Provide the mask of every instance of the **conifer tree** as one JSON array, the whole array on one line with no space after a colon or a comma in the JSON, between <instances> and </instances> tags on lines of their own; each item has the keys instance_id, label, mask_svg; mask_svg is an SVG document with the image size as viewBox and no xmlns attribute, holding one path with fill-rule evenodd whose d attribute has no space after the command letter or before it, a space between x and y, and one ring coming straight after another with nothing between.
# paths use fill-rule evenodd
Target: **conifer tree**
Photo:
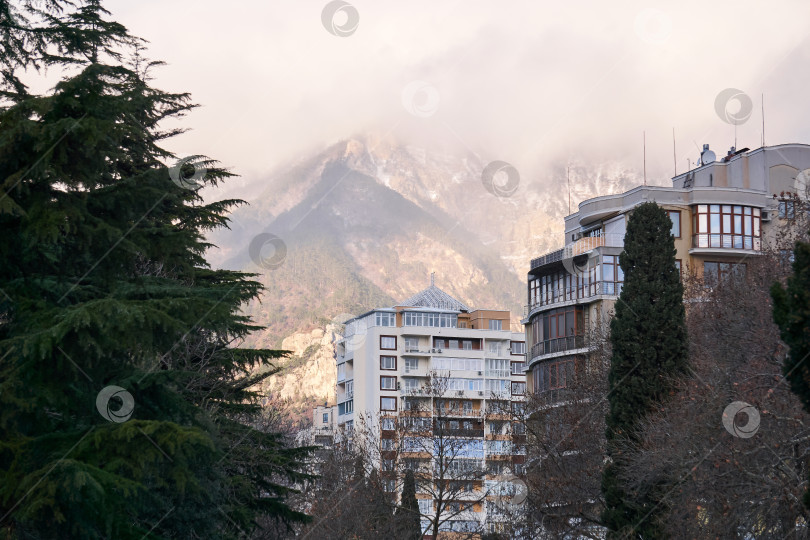
<instances>
[{"instance_id":1,"label":"conifer tree","mask_svg":"<svg viewBox=\"0 0 810 540\"><path fill-rule=\"evenodd\" d=\"M416 496L416 483L413 471L409 469L406 472L404 479L400 505L397 509L396 513L398 518L398 523L401 529L401 538L408 540L419 540L422 536L420 515L418 503Z\"/></svg>"},{"instance_id":2,"label":"conifer tree","mask_svg":"<svg viewBox=\"0 0 810 540\"><path fill-rule=\"evenodd\" d=\"M789 352L785 360L783 371L790 384L791 389L800 399L806 411L810 412L810 243L798 241L795 245L794 252L793 275L788 278L786 288L776 282L770 290L774 302L773 313L774 320L780 329L782 339L789 348ZM804 505L810 508L810 491L805 491Z\"/></svg>"},{"instance_id":3,"label":"conifer tree","mask_svg":"<svg viewBox=\"0 0 810 540\"><path fill-rule=\"evenodd\" d=\"M620 265L624 273L624 287L615 307L615 316L611 321L612 358L609 373L609 409L606 420L609 461L603 472L602 488L606 506L602 519L609 531L609 537L658 538L661 532L656 523L656 509L660 503L661 486L653 486L645 493L630 493L624 489L620 478L621 458L617 450L623 440L635 441L638 422L663 400L672 387L673 378L684 372L688 362L683 289L675 263L674 241L671 232L672 224L665 211L652 201L636 207L629 218Z\"/></svg>"},{"instance_id":4,"label":"conifer tree","mask_svg":"<svg viewBox=\"0 0 810 540\"><path fill-rule=\"evenodd\" d=\"M2 70L0 101L0 537L9 538L235 538L251 532L260 516L292 523L308 519L285 504L290 484L307 477L299 471L309 449L291 448L280 434L262 431L258 383L275 372L271 361L284 355L281 351L240 349L237 344L256 327L239 309L260 293L260 285L245 274L211 269L204 260L204 232L227 223L226 212L241 200L205 203L198 191L232 176L212 160L200 157L170 172L165 164L176 159L158 144L180 131L160 129L161 122L181 116L193 107L188 95L165 92L150 86L149 71L159 63L144 61L140 42L112 20L97 1L48 0L41 2L0 3L0 63ZM45 68L64 74L53 90L43 95L32 95L19 77L20 71Z\"/></svg>"}]
</instances>

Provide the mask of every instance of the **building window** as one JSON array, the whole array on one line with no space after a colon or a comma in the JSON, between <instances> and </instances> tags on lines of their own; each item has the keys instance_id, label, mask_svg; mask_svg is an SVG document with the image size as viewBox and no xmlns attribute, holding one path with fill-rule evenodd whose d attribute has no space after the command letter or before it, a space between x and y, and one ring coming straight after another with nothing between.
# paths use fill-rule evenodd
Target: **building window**
<instances>
[{"instance_id":1,"label":"building window","mask_svg":"<svg viewBox=\"0 0 810 540\"><path fill-rule=\"evenodd\" d=\"M349 414L353 412L353 400L350 400L343 403L338 404L338 414L341 415Z\"/></svg>"},{"instance_id":2,"label":"building window","mask_svg":"<svg viewBox=\"0 0 810 540\"><path fill-rule=\"evenodd\" d=\"M445 347L445 340L443 339L435 339L435 343L434 341L435 348L440 349L444 349Z\"/></svg>"},{"instance_id":3,"label":"building window","mask_svg":"<svg viewBox=\"0 0 810 540\"><path fill-rule=\"evenodd\" d=\"M416 326L438 327L445 328L456 328L458 325L458 315L453 313L416 312L408 311L403 313L403 326L409 327Z\"/></svg>"},{"instance_id":4,"label":"building window","mask_svg":"<svg viewBox=\"0 0 810 540\"><path fill-rule=\"evenodd\" d=\"M391 431L395 429L395 420L392 418L386 418L388 417L381 419L381 429L384 430Z\"/></svg>"},{"instance_id":5,"label":"building window","mask_svg":"<svg viewBox=\"0 0 810 540\"><path fill-rule=\"evenodd\" d=\"M510 375L510 366L511 362L507 359L497 359L487 358L485 361L486 370L485 374L487 377L502 378L508 378Z\"/></svg>"},{"instance_id":6,"label":"building window","mask_svg":"<svg viewBox=\"0 0 810 540\"><path fill-rule=\"evenodd\" d=\"M680 211L671 211L666 211L668 216L672 222L672 226L671 233L675 238L681 238L681 228Z\"/></svg>"},{"instance_id":7,"label":"building window","mask_svg":"<svg viewBox=\"0 0 810 540\"><path fill-rule=\"evenodd\" d=\"M322 421L324 424L328 424L329 422L329 413L323 413L322 420Z\"/></svg>"},{"instance_id":8,"label":"building window","mask_svg":"<svg viewBox=\"0 0 810 540\"><path fill-rule=\"evenodd\" d=\"M791 265L795 262L795 257L794 253L792 249L783 249L779 251L779 258L781 263L785 265Z\"/></svg>"},{"instance_id":9,"label":"building window","mask_svg":"<svg viewBox=\"0 0 810 540\"><path fill-rule=\"evenodd\" d=\"M492 330L502 330L502 320L492 319L490 320L489 321L489 329Z\"/></svg>"},{"instance_id":10,"label":"building window","mask_svg":"<svg viewBox=\"0 0 810 540\"><path fill-rule=\"evenodd\" d=\"M397 346L397 340L396 336L380 336L380 349L387 350L396 350Z\"/></svg>"},{"instance_id":11,"label":"building window","mask_svg":"<svg viewBox=\"0 0 810 540\"><path fill-rule=\"evenodd\" d=\"M396 390L397 381L397 377L393 376L380 376L380 390Z\"/></svg>"},{"instance_id":12,"label":"building window","mask_svg":"<svg viewBox=\"0 0 810 540\"><path fill-rule=\"evenodd\" d=\"M397 356L380 356L380 370L397 370Z\"/></svg>"},{"instance_id":13,"label":"building window","mask_svg":"<svg viewBox=\"0 0 810 540\"><path fill-rule=\"evenodd\" d=\"M397 397L380 397L380 409L384 411L396 411L396 405Z\"/></svg>"},{"instance_id":14,"label":"building window","mask_svg":"<svg viewBox=\"0 0 810 540\"><path fill-rule=\"evenodd\" d=\"M745 263L730 263L705 261L704 264L704 287L709 288L716 286L717 284L725 282L729 277L740 278L744 277L746 268Z\"/></svg>"},{"instance_id":15,"label":"building window","mask_svg":"<svg viewBox=\"0 0 810 540\"><path fill-rule=\"evenodd\" d=\"M675 262L675 266L678 272L680 278L681 276L682 278L682 266L681 261L680 259L676 259Z\"/></svg>"},{"instance_id":16,"label":"building window","mask_svg":"<svg viewBox=\"0 0 810 540\"><path fill-rule=\"evenodd\" d=\"M532 371L534 392L543 395L548 400L553 401L561 397L561 392L573 382L574 372L575 368L574 359L569 359L550 362L545 362L535 366Z\"/></svg>"},{"instance_id":17,"label":"building window","mask_svg":"<svg viewBox=\"0 0 810 540\"><path fill-rule=\"evenodd\" d=\"M431 364L431 369L435 370L450 371L481 371L483 368L483 359L448 357L433 357Z\"/></svg>"},{"instance_id":18,"label":"building window","mask_svg":"<svg viewBox=\"0 0 810 540\"><path fill-rule=\"evenodd\" d=\"M697 205L697 210L693 215L693 238L692 247L701 248L724 248L760 250L761 246L760 236L761 218L761 213L759 208L735 205Z\"/></svg>"},{"instance_id":19,"label":"building window","mask_svg":"<svg viewBox=\"0 0 810 540\"><path fill-rule=\"evenodd\" d=\"M583 306L571 306L563 308L557 308L538 315L531 321L531 329L534 340L531 353L532 357L584 347L584 334L585 330L584 319L585 312Z\"/></svg>"},{"instance_id":20,"label":"building window","mask_svg":"<svg viewBox=\"0 0 810 540\"><path fill-rule=\"evenodd\" d=\"M462 340L462 348L465 350L472 350L472 342L468 340L464 340L463 342Z\"/></svg>"},{"instance_id":21,"label":"building window","mask_svg":"<svg viewBox=\"0 0 810 540\"><path fill-rule=\"evenodd\" d=\"M779 218L788 219L795 219L795 200L779 200L778 213Z\"/></svg>"},{"instance_id":22,"label":"building window","mask_svg":"<svg viewBox=\"0 0 810 540\"><path fill-rule=\"evenodd\" d=\"M521 375L523 374L523 370L525 366L525 362L512 362L511 365L511 374L514 375Z\"/></svg>"},{"instance_id":23,"label":"building window","mask_svg":"<svg viewBox=\"0 0 810 540\"><path fill-rule=\"evenodd\" d=\"M396 325L396 318L395 313L377 312L376 315L376 326L393 327Z\"/></svg>"},{"instance_id":24,"label":"building window","mask_svg":"<svg viewBox=\"0 0 810 540\"><path fill-rule=\"evenodd\" d=\"M526 355L526 343L521 341L512 341L510 345L510 350L512 355Z\"/></svg>"},{"instance_id":25,"label":"building window","mask_svg":"<svg viewBox=\"0 0 810 540\"><path fill-rule=\"evenodd\" d=\"M460 341L451 339L450 341L449 339L449 344L448 348L453 349L458 349L459 347L459 342Z\"/></svg>"},{"instance_id":26,"label":"building window","mask_svg":"<svg viewBox=\"0 0 810 540\"><path fill-rule=\"evenodd\" d=\"M419 362L418 358L405 358L404 361L405 365L404 368L406 373L410 373L418 370L418 366Z\"/></svg>"},{"instance_id":27,"label":"building window","mask_svg":"<svg viewBox=\"0 0 810 540\"><path fill-rule=\"evenodd\" d=\"M621 286L624 277L623 272L619 264L619 256L615 255L604 255L602 261L602 290L596 293L613 295L617 295L621 293Z\"/></svg>"},{"instance_id":28,"label":"building window","mask_svg":"<svg viewBox=\"0 0 810 540\"><path fill-rule=\"evenodd\" d=\"M512 395L525 395L526 382L511 382L511 391Z\"/></svg>"},{"instance_id":29,"label":"building window","mask_svg":"<svg viewBox=\"0 0 810 540\"><path fill-rule=\"evenodd\" d=\"M485 387L488 392L498 394L502 394L508 391L509 387L509 381L505 380L497 379L487 379Z\"/></svg>"},{"instance_id":30,"label":"building window","mask_svg":"<svg viewBox=\"0 0 810 540\"><path fill-rule=\"evenodd\" d=\"M405 351L408 352L415 352L419 350L419 339L414 337L404 337Z\"/></svg>"}]
</instances>

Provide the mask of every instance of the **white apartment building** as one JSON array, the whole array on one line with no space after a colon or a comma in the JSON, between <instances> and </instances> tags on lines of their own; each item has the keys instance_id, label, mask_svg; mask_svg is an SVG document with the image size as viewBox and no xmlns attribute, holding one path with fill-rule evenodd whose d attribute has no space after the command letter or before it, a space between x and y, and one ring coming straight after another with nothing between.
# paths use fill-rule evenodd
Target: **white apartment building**
<instances>
[{"instance_id":1,"label":"white apartment building","mask_svg":"<svg viewBox=\"0 0 810 540\"><path fill-rule=\"evenodd\" d=\"M381 452L379 466L387 491L401 491L402 464L393 460L407 461L407 466L430 476L430 462L437 457L424 442L449 436L458 442L453 465L488 472L466 482L469 495L452 504L466 505L465 510L443 528L448 531L478 530L493 518L493 510L479 494L488 492L499 475L521 473L525 457L525 436L519 428L513 429L511 410L522 407L526 390L524 333L511 332L509 311L473 310L435 286L431 277L431 286L394 307L375 309L348 321L343 338L336 343L337 381L337 428L350 435L364 418L378 419L379 427L372 430L384 449L399 444L399 452ZM395 426L406 419L420 424L421 435L414 437L397 435ZM429 515L436 501L418 487L417 494L422 512ZM426 386L437 380L441 381L440 393Z\"/></svg>"}]
</instances>

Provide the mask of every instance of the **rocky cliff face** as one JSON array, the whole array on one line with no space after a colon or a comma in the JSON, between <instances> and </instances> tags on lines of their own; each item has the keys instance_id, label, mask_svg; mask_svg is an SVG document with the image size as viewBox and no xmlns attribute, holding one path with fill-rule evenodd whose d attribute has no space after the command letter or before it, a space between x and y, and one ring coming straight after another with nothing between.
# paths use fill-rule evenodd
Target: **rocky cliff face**
<instances>
[{"instance_id":1,"label":"rocky cliff face","mask_svg":"<svg viewBox=\"0 0 810 540\"><path fill-rule=\"evenodd\" d=\"M390 306L428 286L430 272L435 272L438 286L472 307L512 310L515 331L521 331L518 321L525 301L525 276L531 258L562 245L562 217L568 211L567 167L552 168L541 183L521 178L514 192L494 194L482 183L482 172L488 163L476 154L447 152L402 145L390 140L369 137L346 140L273 175L262 195L234 213L231 231L218 231L210 240L222 248L208 255L214 265L255 272L266 289L261 301L246 307L246 312L267 329L252 335L247 345L287 349L294 353L267 388L278 396L296 400L303 408L334 398L335 370L332 347L335 328L329 322L339 314L358 314L374 307ZM638 177L617 165L595 167L573 166L570 171L573 201L620 191L638 184ZM271 233L282 240L286 253L283 257L251 256L249 245L261 233Z\"/></svg>"}]
</instances>

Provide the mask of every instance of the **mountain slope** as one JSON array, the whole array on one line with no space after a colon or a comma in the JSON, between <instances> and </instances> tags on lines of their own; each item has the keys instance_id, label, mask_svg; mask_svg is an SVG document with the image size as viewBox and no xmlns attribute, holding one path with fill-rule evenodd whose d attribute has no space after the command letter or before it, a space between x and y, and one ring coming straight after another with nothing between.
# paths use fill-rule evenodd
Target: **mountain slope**
<instances>
[{"instance_id":1,"label":"mountain slope","mask_svg":"<svg viewBox=\"0 0 810 540\"><path fill-rule=\"evenodd\" d=\"M552 187L522 181L512 197L497 197L485 189L480 176L486 164L475 154L428 151L371 138L344 141L273 176L263 194L233 215L232 231L220 231L210 239L222 249L211 254L215 265L256 272L266 289L261 302L246 307L246 311L267 328L251 337L249 345L267 347L289 346L296 354L269 391L294 399L302 408L334 396L335 366L331 359L334 327L329 324L332 319L356 315L374 307L390 306L428 286L430 272L436 272L437 285L470 306L512 310L515 331L525 295L524 278L530 259L562 242L561 220L567 193ZM577 192L590 191L585 196L620 190L636 179L620 170L588 176L587 169L575 170ZM267 232L279 237L286 245L286 257L280 265L264 269L260 260L252 261L248 246L257 235ZM551 171L554 178L565 169Z\"/></svg>"}]
</instances>

